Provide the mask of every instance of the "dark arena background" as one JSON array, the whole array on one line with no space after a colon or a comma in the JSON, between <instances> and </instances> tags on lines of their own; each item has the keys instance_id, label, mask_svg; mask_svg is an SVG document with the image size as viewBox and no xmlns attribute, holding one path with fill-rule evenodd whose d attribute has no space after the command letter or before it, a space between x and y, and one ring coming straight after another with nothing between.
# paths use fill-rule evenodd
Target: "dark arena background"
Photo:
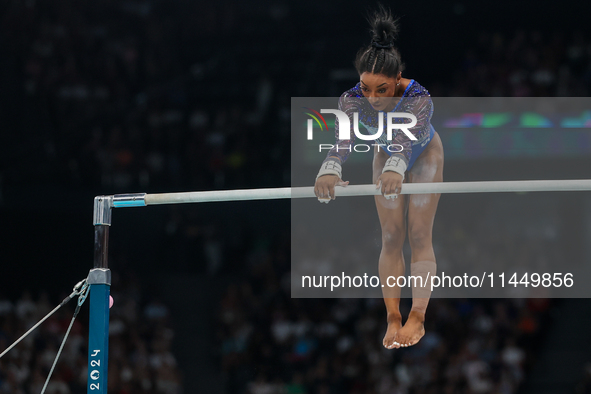
<instances>
[{"instance_id":1,"label":"dark arena background","mask_svg":"<svg viewBox=\"0 0 591 394\"><path fill-rule=\"evenodd\" d=\"M93 257L93 196L132 192L174 192L290 186L290 97L336 97L359 81L352 63L357 50L370 42L365 14L378 3L342 1L30 0L1 0L0 9L0 352L69 295L73 285L87 276ZM183 205L114 211L109 255L114 303L110 316L109 394L151 393L354 394L591 393L591 301L587 299L432 299L427 313L426 336L414 348L384 350L385 311L382 299L291 299L290 291L290 205L288 199ZM418 80L435 97L588 97L591 92L591 7L588 1L383 1L401 20L398 48L407 67L402 76ZM434 246L439 260L469 262L501 254L525 261L544 258L549 266L580 258L591 264L591 195L585 193L505 195L491 193L442 196L434 230ZM591 179L591 150L549 157L543 150L525 158L451 158L445 162L444 180ZM0 393L40 393L74 310L73 300L0 360ZM89 306L83 305L51 379L46 393L86 393ZM403 315L410 307L410 300L403 300Z\"/></svg>"}]
</instances>

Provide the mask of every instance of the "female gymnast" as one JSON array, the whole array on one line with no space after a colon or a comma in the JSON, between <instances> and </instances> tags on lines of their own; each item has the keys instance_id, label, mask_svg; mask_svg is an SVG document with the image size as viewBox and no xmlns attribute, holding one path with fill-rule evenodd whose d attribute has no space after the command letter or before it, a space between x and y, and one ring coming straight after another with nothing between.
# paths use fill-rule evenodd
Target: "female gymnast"
<instances>
[{"instance_id":1,"label":"female gymnast","mask_svg":"<svg viewBox=\"0 0 591 394\"><path fill-rule=\"evenodd\" d=\"M358 52L355 63L360 79L356 86L342 94L339 103L339 109L346 113L353 125L353 112L358 112L358 121L370 131L376 132L379 124L376 115L380 112L405 112L414 114L417 119L416 125L408 129L417 139L412 140L400 130L395 130L391 141L386 141L386 131L376 141L373 159L373 181L377 188L381 188L381 195L374 196L381 227L382 245L379 260L379 273L383 285L389 276L397 277L405 273L403 246L407 231L412 252L411 259L411 275L425 279L436 274L436 262L432 244L432 229L440 194L399 195L403 182L442 182L444 157L441 139L430 123L433 107L429 92L415 80L400 77L404 67L394 43L398 30L398 24L389 11L381 7L370 18L372 37L371 44ZM400 298L400 288L382 287L387 314L387 329L382 343L387 349L413 346L423 337L425 314L431 293L429 286L413 285L412 308L404 325L399 308ZM335 199L334 186L345 186L349 183L342 180L342 166L350 152L346 148L353 144L354 132L350 140L338 140L323 162L315 183L315 194L322 203Z\"/></svg>"}]
</instances>

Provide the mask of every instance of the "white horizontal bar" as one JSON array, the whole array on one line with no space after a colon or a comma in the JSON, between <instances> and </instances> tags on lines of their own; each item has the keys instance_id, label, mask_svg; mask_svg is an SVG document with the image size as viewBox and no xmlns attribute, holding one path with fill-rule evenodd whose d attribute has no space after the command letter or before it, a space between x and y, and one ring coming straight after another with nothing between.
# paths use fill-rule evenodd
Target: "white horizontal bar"
<instances>
[{"instance_id":1,"label":"white horizontal bar","mask_svg":"<svg viewBox=\"0 0 591 394\"><path fill-rule=\"evenodd\" d=\"M494 192L523 192L546 191L591 191L591 180L586 179L582 180L540 180L506 181L451 182L425 183L403 183L401 194L461 193ZM313 187L295 187L293 188L279 188L209 191L156 194L145 194L145 205L230 201L279 199L298 198L310 198L315 196ZM349 185L345 187L337 186L335 190L336 196L357 196L380 195L380 190L371 185Z\"/></svg>"}]
</instances>

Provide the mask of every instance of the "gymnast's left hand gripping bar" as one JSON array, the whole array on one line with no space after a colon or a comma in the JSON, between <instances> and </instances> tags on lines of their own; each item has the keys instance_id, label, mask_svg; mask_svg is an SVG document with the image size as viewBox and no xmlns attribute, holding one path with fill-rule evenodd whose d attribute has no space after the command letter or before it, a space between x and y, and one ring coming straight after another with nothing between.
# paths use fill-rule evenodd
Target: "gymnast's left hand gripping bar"
<instances>
[{"instance_id":1,"label":"gymnast's left hand gripping bar","mask_svg":"<svg viewBox=\"0 0 591 394\"><path fill-rule=\"evenodd\" d=\"M89 340L87 388L87 394L100 394L107 393L109 314L111 275L108 265L108 248L109 228L111 224L111 210L115 207L122 207L145 206L144 199L145 194L123 194L112 196L97 196L94 200L93 224L95 229L94 234L94 267L90 272L87 280L90 287Z\"/></svg>"}]
</instances>

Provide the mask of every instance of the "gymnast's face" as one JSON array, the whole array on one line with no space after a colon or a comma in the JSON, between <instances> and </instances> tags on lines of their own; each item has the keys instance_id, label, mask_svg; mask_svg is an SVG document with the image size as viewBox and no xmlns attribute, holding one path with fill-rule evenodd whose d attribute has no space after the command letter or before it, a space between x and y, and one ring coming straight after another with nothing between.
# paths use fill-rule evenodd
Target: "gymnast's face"
<instances>
[{"instance_id":1,"label":"gymnast's face","mask_svg":"<svg viewBox=\"0 0 591 394\"><path fill-rule=\"evenodd\" d=\"M360 75L360 83L363 94L375 110L388 112L392 110L395 106L396 101L392 98L397 97L397 88L401 78L401 73L398 73L396 78L374 73L365 72Z\"/></svg>"}]
</instances>

